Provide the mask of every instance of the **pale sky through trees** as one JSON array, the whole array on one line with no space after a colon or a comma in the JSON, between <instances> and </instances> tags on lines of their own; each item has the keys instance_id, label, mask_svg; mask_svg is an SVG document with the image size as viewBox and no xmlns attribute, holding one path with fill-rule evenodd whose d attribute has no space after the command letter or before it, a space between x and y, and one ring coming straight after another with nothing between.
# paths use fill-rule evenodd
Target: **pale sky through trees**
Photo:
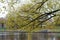
<instances>
[{"instance_id":1,"label":"pale sky through trees","mask_svg":"<svg viewBox=\"0 0 60 40\"><path fill-rule=\"evenodd\" d=\"M7 11L9 8L8 8L8 2L11 2L11 0L4 0L5 1L3 4L0 0L0 19L1 17L6 17L6 14L9 12ZM23 5L21 5L26 3L31 3L30 0L14 0L14 1L18 1L19 3L15 4L14 6L15 6L15 8L17 8L17 6ZM59 0L53 0L52 2L54 1L54 3L53 4L55 4L55 1L56 1L60 3L60 1ZM3 8L4 5L6 7L6 9L5 8ZM50 11L49 9L46 9ZM57 6L59 6L58 4ZM54 7L56 7L55 5ZM51 0L48 0L51 1ZM46 7L46 6L45 6ZM48 8L48 7L47 7ZM54 9L55 9L55 8Z\"/></svg>"},{"instance_id":2,"label":"pale sky through trees","mask_svg":"<svg viewBox=\"0 0 60 40\"><path fill-rule=\"evenodd\" d=\"M8 10L8 2L11 2L8 0L4 0L5 2L4 3L0 2L0 18L3 17L3 18L6 17L7 12L8 14L7 8ZM30 0L18 0L20 1L19 4L16 4L15 7L26 3L29 3ZM4 7L5 5L6 9ZM17 0L15 0L15 1L16 1Z\"/></svg>"},{"instance_id":3,"label":"pale sky through trees","mask_svg":"<svg viewBox=\"0 0 60 40\"><path fill-rule=\"evenodd\" d=\"M0 8L1 10L0 10L0 17L5 17L7 13L3 7L3 6L5 6L3 3L0 2ZM7 5L6 5L7 6Z\"/></svg>"}]
</instances>

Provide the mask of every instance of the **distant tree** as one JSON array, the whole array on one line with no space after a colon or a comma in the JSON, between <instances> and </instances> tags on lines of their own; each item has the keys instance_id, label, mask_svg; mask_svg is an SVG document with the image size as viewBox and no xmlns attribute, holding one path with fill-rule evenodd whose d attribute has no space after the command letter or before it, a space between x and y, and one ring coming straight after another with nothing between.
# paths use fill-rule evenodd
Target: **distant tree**
<instances>
[{"instance_id":1,"label":"distant tree","mask_svg":"<svg viewBox=\"0 0 60 40\"><path fill-rule=\"evenodd\" d=\"M5 28L5 21L7 21L3 18L0 18L0 26L3 28Z\"/></svg>"}]
</instances>

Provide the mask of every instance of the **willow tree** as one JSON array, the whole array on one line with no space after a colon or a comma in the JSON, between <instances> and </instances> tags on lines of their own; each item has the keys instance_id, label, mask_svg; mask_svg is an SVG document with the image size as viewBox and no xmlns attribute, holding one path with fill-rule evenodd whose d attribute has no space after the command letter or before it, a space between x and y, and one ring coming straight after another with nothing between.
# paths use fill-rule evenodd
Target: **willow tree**
<instances>
[{"instance_id":1,"label":"willow tree","mask_svg":"<svg viewBox=\"0 0 60 40\"><path fill-rule=\"evenodd\" d=\"M60 2L55 0L55 1L54 0L43 0L41 1L39 0L37 1L37 0L35 0L35 2L29 3L28 4L25 4L20 7L19 7L16 9L14 8L14 6L12 5L13 6L13 10L11 10L8 13L6 18L7 18L6 26L7 26L7 28L9 28L9 29L19 29L19 30L24 30L30 32L35 30L36 31L36 28L37 30L43 29L43 28L41 28L41 26L46 26L44 29L47 28L51 27L49 25L52 23L53 20L50 18L50 19L47 19L48 18L48 14L50 17L51 15L49 15L49 13L55 13L55 11L57 12L56 10L58 10L58 11L60 10L58 6L55 7L55 5L59 5L59 3L58 2ZM48 27L46 23L48 23ZM45 19L47 19L45 22ZM57 9L56 7L58 7ZM56 14L54 14L55 16ZM54 2L51 1L54 1ZM41 21L43 21L41 22ZM33 0L34 1L34 0ZM55 3L54 3L55 2ZM57 3L58 3L58 4ZM53 14L52 14L53 15ZM47 15L47 16L46 16ZM54 18L53 18L54 19ZM51 20L52 20L52 21ZM51 23L50 22L51 22Z\"/></svg>"}]
</instances>

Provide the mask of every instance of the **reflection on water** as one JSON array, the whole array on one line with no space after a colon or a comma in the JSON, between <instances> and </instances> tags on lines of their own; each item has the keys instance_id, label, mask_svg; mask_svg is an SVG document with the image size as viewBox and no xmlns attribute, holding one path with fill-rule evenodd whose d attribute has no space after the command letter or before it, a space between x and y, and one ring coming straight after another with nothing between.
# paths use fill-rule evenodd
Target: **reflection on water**
<instances>
[{"instance_id":1,"label":"reflection on water","mask_svg":"<svg viewBox=\"0 0 60 40\"><path fill-rule=\"evenodd\" d=\"M28 40L28 35L30 35L26 32L14 31L8 31L2 32L1 30L0 35L0 40ZM51 33L43 32L45 33L41 32L37 32L33 33L30 33L31 36L30 37L31 39L29 40L60 40L60 33Z\"/></svg>"}]
</instances>

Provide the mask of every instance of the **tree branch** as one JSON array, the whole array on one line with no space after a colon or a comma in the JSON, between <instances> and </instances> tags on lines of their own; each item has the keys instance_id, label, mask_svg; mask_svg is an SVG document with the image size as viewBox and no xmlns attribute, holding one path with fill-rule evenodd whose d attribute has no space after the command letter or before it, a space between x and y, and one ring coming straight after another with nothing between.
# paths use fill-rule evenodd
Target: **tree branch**
<instances>
[{"instance_id":1,"label":"tree branch","mask_svg":"<svg viewBox=\"0 0 60 40\"><path fill-rule=\"evenodd\" d=\"M42 21L38 24L35 26L37 27L41 24L47 21L53 17L56 15L52 16L49 18L43 21ZM42 26L41 27L42 29Z\"/></svg>"},{"instance_id":2,"label":"tree branch","mask_svg":"<svg viewBox=\"0 0 60 40\"><path fill-rule=\"evenodd\" d=\"M44 4L44 3L48 1L48 0L40 2L39 2L34 5L27 10L23 12L25 12L30 11L35 5L36 7L36 5L41 3L42 4L38 7L36 9L34 12L40 8L41 10L41 8Z\"/></svg>"},{"instance_id":3,"label":"tree branch","mask_svg":"<svg viewBox=\"0 0 60 40\"><path fill-rule=\"evenodd\" d=\"M34 19L27 24L23 26L26 26L35 21L36 20L40 19L44 17L52 14L58 11L60 11L60 9L56 9L58 10L55 10L51 12L43 14ZM43 22L44 22L44 21L43 20Z\"/></svg>"}]
</instances>

